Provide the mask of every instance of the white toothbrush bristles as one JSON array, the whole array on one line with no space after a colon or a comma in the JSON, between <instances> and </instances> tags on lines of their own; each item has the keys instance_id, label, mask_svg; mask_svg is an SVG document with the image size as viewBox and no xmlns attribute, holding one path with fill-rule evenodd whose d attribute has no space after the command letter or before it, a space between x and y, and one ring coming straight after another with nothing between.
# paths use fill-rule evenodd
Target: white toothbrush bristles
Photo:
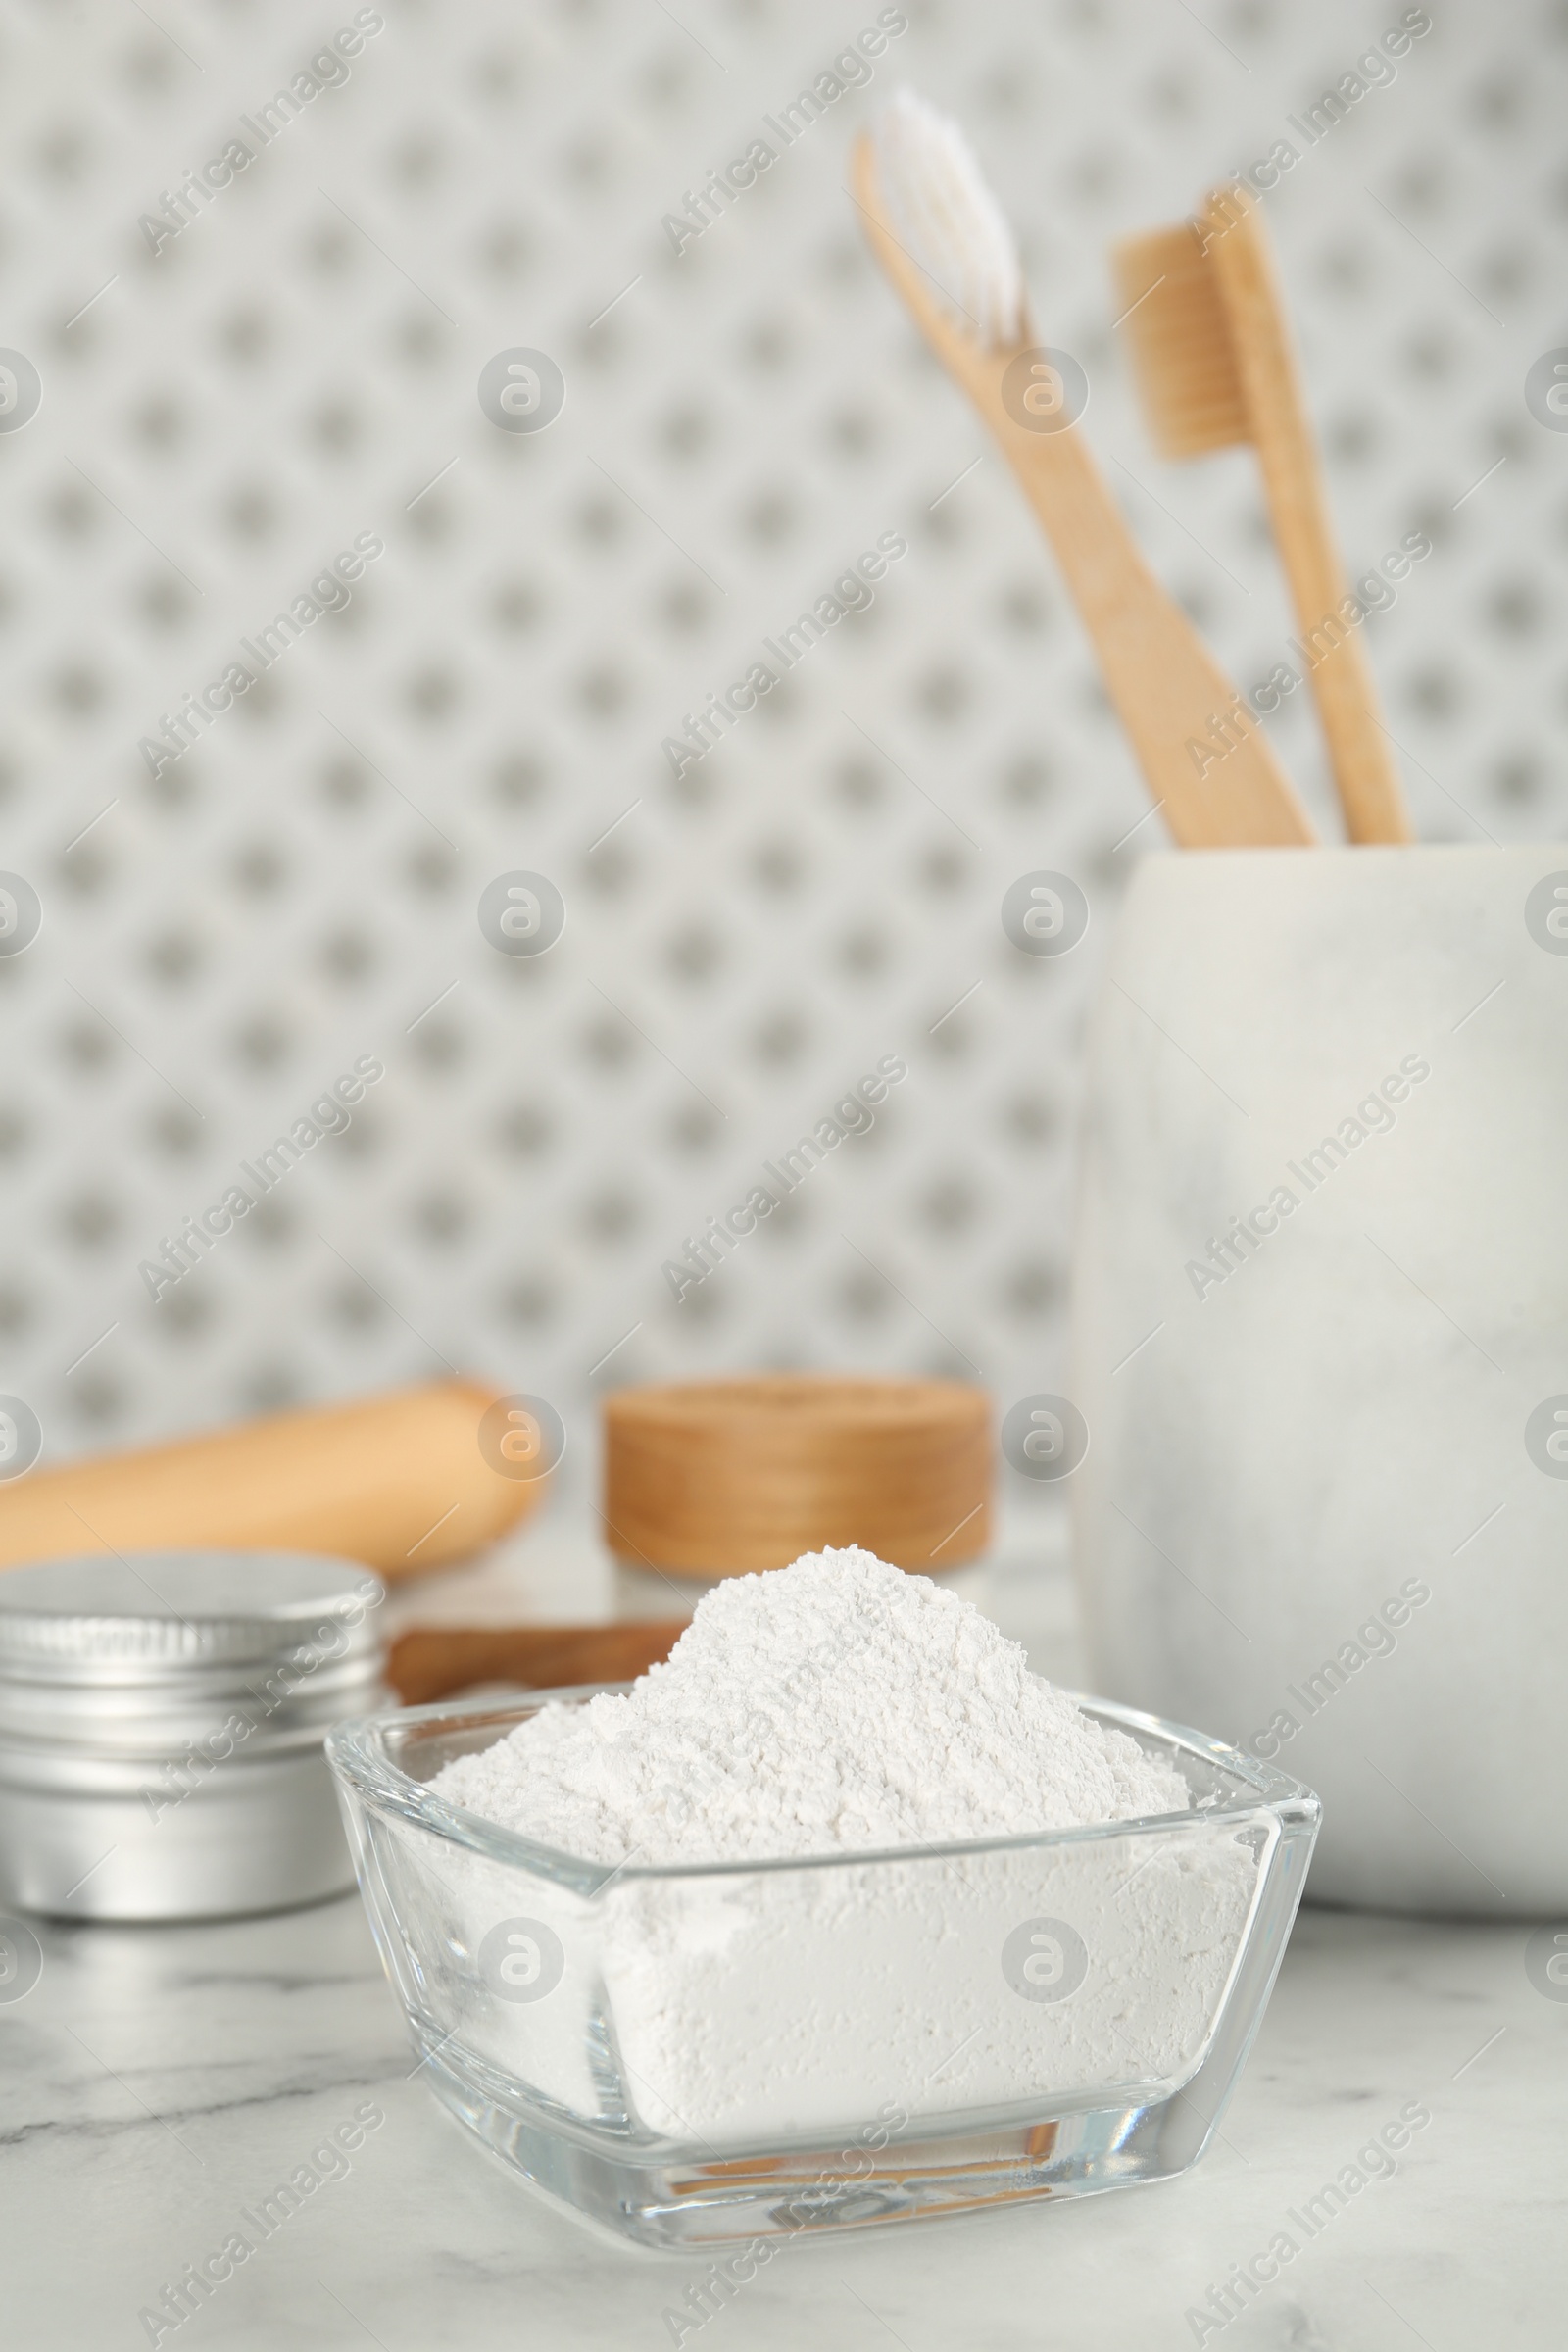
<instances>
[{"instance_id":1,"label":"white toothbrush bristles","mask_svg":"<svg viewBox=\"0 0 1568 2352\"><path fill-rule=\"evenodd\" d=\"M898 90L873 125L877 181L894 234L937 289L955 323L984 347L1004 348L1023 338L1024 296L1021 270L1011 228L986 183L971 148L956 124L908 89Z\"/></svg>"}]
</instances>

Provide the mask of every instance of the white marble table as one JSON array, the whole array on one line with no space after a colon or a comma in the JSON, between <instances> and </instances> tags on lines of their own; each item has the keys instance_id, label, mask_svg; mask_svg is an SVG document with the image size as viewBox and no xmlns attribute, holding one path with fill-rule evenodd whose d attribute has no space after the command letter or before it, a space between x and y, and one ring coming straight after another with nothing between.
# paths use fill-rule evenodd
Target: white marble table
<instances>
[{"instance_id":1,"label":"white marble table","mask_svg":"<svg viewBox=\"0 0 1568 2352\"><path fill-rule=\"evenodd\" d=\"M19 2352L109 2352L153 2340L138 2315L368 2099L385 2117L328 2180L163 2344L257 2348L382 2346L384 2352L671 2345L664 2316L702 2265L610 2246L537 2199L450 2121L417 2078L355 1896L270 1920L176 1930L38 1927L45 1966L26 1999L0 2007L0 2341ZM1431 2111L1390 2178L1371 2181L1234 2321L1200 2340L1309 2352L1555 2346L1565 2340L1568 2009L1534 1990L1524 1968L1525 1928L1440 1924L1304 1911L1250 2066L1208 2157L1181 2182L1054 2206L795 2245L687 2342L751 2352L1075 2348L1100 2340L1140 2351L1200 2340L1189 2314L1410 2101ZM1070 1608L1050 1531L966 1587L1029 1642L1037 1664L1067 1679L1074 1670ZM447 1616L465 1615L487 1590L547 1605L568 1545L547 1536L438 1601Z\"/></svg>"}]
</instances>

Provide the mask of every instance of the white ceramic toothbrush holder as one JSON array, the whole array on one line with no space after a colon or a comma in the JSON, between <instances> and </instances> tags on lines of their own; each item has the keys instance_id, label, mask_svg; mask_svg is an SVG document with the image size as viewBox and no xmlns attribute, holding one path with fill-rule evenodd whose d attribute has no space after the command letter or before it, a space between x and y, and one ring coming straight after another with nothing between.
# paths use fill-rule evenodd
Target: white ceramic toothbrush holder
<instances>
[{"instance_id":1,"label":"white ceramic toothbrush holder","mask_svg":"<svg viewBox=\"0 0 1568 2352\"><path fill-rule=\"evenodd\" d=\"M1326 1810L1309 1893L1359 1907L1534 1917L1568 1914L1568 845L1187 852L1145 862L1119 917L1092 1034L1075 1268L1073 1398L1089 1425L1089 1453L1073 1477L1075 1567L1097 1686L1114 1697L1224 1736L1318 1789Z\"/></svg>"}]
</instances>

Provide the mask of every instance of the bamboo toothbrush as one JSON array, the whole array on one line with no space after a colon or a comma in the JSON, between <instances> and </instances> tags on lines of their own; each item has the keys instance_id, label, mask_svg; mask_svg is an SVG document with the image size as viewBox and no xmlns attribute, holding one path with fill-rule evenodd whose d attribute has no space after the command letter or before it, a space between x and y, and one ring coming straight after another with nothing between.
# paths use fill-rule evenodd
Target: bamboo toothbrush
<instances>
[{"instance_id":1,"label":"bamboo toothbrush","mask_svg":"<svg viewBox=\"0 0 1568 2352\"><path fill-rule=\"evenodd\" d=\"M1155 441L1165 456L1178 460L1245 441L1254 445L1339 796L1351 842L1405 842L1414 838L1401 785L1379 722L1374 683L1362 640L1341 611L1348 583L1337 554L1304 399L1256 198L1239 183L1210 193L1198 220L1126 241L1116 249L1115 266L1145 409Z\"/></svg>"},{"instance_id":2,"label":"bamboo toothbrush","mask_svg":"<svg viewBox=\"0 0 1568 2352\"><path fill-rule=\"evenodd\" d=\"M1305 844L1314 836L1268 744L1174 602L1151 574L1081 436L1069 420L1046 430L1031 422L1060 391L1033 332L1011 231L957 128L910 92L900 92L856 149L855 191L873 253L937 357L971 400L1003 449L1054 550L1094 643L1109 690L1150 785L1179 845ZM1221 760L1200 760L1190 746L1208 745L1216 725L1231 746Z\"/></svg>"}]
</instances>

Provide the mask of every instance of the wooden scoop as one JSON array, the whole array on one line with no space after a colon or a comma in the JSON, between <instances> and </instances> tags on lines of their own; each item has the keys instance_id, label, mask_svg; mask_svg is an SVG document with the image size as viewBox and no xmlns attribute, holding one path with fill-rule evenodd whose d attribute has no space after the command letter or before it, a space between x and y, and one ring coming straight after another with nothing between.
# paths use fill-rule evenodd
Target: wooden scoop
<instances>
[{"instance_id":1,"label":"wooden scoop","mask_svg":"<svg viewBox=\"0 0 1568 2352\"><path fill-rule=\"evenodd\" d=\"M620 1622L584 1627L541 1626L465 1628L434 1627L410 1629L392 1644L387 1677L406 1705L425 1704L481 1682L512 1682L535 1689L568 1688L586 1683L631 1681L666 1656L685 1628L685 1620Z\"/></svg>"}]
</instances>

